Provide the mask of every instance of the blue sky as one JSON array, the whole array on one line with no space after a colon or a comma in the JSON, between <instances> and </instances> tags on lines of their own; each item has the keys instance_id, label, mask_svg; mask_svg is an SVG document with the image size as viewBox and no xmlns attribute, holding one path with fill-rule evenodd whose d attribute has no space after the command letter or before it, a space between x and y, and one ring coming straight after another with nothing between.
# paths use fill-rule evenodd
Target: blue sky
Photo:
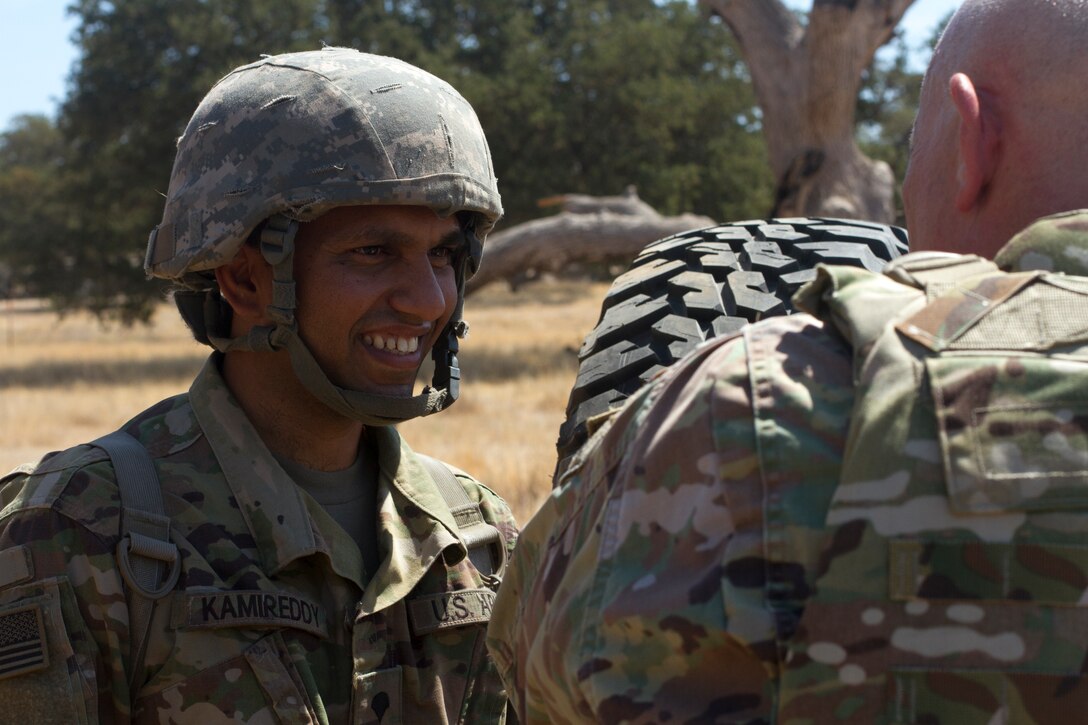
<instances>
[{"instance_id":1,"label":"blue sky","mask_svg":"<svg viewBox=\"0 0 1088 725\"><path fill-rule=\"evenodd\" d=\"M76 52L70 40L76 22L64 11L70 0L4 0L4 20L0 34L0 130L7 127L12 117L21 113L41 113L53 115L65 94L65 83L71 64L76 60ZM912 48L924 43L944 16L960 4L960 0L916 0L905 16L902 26L906 32L908 42ZM787 6L804 9L811 8L811 0L785 0Z\"/></svg>"},{"instance_id":2,"label":"blue sky","mask_svg":"<svg viewBox=\"0 0 1088 725\"><path fill-rule=\"evenodd\" d=\"M69 68L76 57L76 51L69 39L76 25L65 13L69 0L3 0L3 22L0 26L0 128L6 127L12 116L21 113L43 113L52 115L65 92L65 80Z\"/></svg>"}]
</instances>

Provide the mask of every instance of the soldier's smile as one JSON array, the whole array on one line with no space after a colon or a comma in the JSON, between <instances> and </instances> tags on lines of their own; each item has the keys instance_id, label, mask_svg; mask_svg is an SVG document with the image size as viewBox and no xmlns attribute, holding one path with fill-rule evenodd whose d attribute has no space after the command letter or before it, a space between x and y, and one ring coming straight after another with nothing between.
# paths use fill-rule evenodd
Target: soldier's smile
<instances>
[{"instance_id":1,"label":"soldier's smile","mask_svg":"<svg viewBox=\"0 0 1088 725\"><path fill-rule=\"evenodd\" d=\"M299 228L295 264L300 334L332 381L345 388L389 395L410 395L418 368L452 315L458 298L451 254L462 241L462 233L454 217L440 217L428 208L401 206L358 206L337 208Z\"/></svg>"}]
</instances>

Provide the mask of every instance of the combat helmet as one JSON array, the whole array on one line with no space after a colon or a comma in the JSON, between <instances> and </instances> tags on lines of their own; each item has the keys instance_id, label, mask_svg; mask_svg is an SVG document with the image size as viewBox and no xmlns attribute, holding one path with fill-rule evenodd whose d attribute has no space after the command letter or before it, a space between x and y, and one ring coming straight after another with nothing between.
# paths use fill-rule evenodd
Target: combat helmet
<instances>
[{"instance_id":1,"label":"combat helmet","mask_svg":"<svg viewBox=\"0 0 1088 725\"><path fill-rule=\"evenodd\" d=\"M478 269L484 238L503 213L487 142L475 113L466 100L446 82L406 62L340 47L315 51L270 56L238 68L221 79L202 100L180 138L161 223L150 234L145 265L148 274L176 282L175 301L197 339L219 350L288 350L295 373L310 392L336 411L371 425L386 425L442 410L454 401L459 393L458 341L466 329L462 316L465 281ZM456 215L468 244L454 256L458 296L455 312L433 348L434 378L421 394L402 398L339 388L330 381L298 334L293 273L294 236L298 226L339 205L424 205L442 216ZM274 299L268 313L274 324L253 329L245 338L229 338L230 309L219 293L213 269L229 262L252 234L258 235L261 254L273 267Z\"/></svg>"}]
</instances>

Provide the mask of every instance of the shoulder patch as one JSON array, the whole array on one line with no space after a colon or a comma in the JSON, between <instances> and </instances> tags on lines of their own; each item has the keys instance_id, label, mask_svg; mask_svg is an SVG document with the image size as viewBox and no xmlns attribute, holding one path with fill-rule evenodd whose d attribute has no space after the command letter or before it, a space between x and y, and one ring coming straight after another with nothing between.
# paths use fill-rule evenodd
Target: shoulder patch
<instances>
[{"instance_id":1,"label":"shoulder patch","mask_svg":"<svg viewBox=\"0 0 1088 725\"><path fill-rule=\"evenodd\" d=\"M48 666L47 645L44 623L41 605L33 605L4 612L0 617L0 680L44 669Z\"/></svg>"}]
</instances>

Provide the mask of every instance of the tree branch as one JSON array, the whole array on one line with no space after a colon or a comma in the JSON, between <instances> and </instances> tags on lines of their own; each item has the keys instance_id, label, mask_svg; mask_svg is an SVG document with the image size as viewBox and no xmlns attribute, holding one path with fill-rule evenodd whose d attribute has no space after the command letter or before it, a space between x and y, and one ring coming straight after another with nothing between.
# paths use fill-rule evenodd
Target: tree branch
<instances>
[{"instance_id":1,"label":"tree branch","mask_svg":"<svg viewBox=\"0 0 1088 725\"><path fill-rule=\"evenodd\" d=\"M490 283L502 279L514 282L532 272L557 271L573 263L629 262L649 243L680 232L714 225L711 218L690 214L668 217L657 214L634 214L624 211L600 210L592 212L563 212L557 215L532 220L491 235L486 242L483 262L479 271L467 284L466 293L470 294Z\"/></svg>"},{"instance_id":2,"label":"tree branch","mask_svg":"<svg viewBox=\"0 0 1088 725\"><path fill-rule=\"evenodd\" d=\"M780 136L786 132L767 128L778 125L783 119L795 118L804 111L805 84L804 71L804 48L806 31L797 18L780 0L699 0L702 6L722 19L737 39L746 62L761 109L768 138ZM768 148L772 169L776 175L782 175L792 156L791 152L772 146ZM797 143L804 145L808 143L807 139L796 139Z\"/></svg>"},{"instance_id":3,"label":"tree branch","mask_svg":"<svg viewBox=\"0 0 1088 725\"><path fill-rule=\"evenodd\" d=\"M877 49L888 42L906 11L916 0L814 0L809 22L808 35L810 43L828 42L820 39L830 39L831 43L857 50L850 61L859 73L867 67Z\"/></svg>"},{"instance_id":4,"label":"tree branch","mask_svg":"<svg viewBox=\"0 0 1088 725\"><path fill-rule=\"evenodd\" d=\"M768 54L787 55L800 44L805 31L793 13L778 0L700 0L700 6L710 13L718 16L726 23L737 39L745 56L757 48L761 48Z\"/></svg>"}]
</instances>

